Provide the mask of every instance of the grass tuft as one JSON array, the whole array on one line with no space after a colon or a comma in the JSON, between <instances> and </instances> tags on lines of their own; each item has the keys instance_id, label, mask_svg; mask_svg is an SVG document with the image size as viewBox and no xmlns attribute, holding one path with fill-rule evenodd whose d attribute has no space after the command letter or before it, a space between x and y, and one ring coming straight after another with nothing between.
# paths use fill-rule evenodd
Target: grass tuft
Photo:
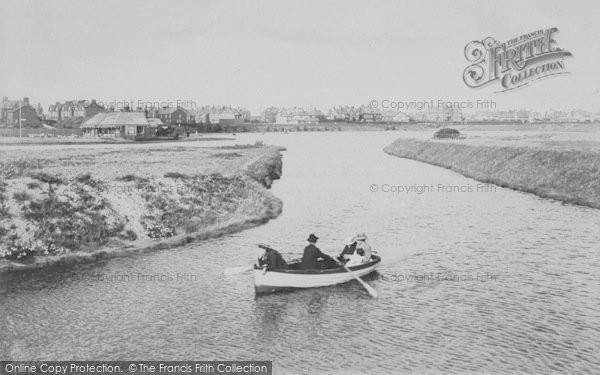
<instances>
[{"instance_id":1,"label":"grass tuft","mask_svg":"<svg viewBox=\"0 0 600 375\"><path fill-rule=\"evenodd\" d=\"M136 176L131 174L127 174L127 175L122 176L116 179L119 181L128 182L133 182L138 180L140 178Z\"/></svg>"},{"instance_id":2,"label":"grass tuft","mask_svg":"<svg viewBox=\"0 0 600 375\"><path fill-rule=\"evenodd\" d=\"M9 179L18 178L24 176L26 171L29 171L38 169L42 169L48 162L38 159L21 159L17 160L6 161L0 162L0 178Z\"/></svg>"},{"instance_id":3,"label":"grass tuft","mask_svg":"<svg viewBox=\"0 0 600 375\"><path fill-rule=\"evenodd\" d=\"M42 188L40 184L37 182L31 182L26 184L27 188L31 190L37 189L41 189Z\"/></svg>"},{"instance_id":4,"label":"grass tuft","mask_svg":"<svg viewBox=\"0 0 600 375\"><path fill-rule=\"evenodd\" d=\"M31 176L32 178L40 181L45 183L59 185L63 184L64 182L61 178L57 176L53 176L44 172L40 172L35 174Z\"/></svg>"},{"instance_id":5,"label":"grass tuft","mask_svg":"<svg viewBox=\"0 0 600 375\"><path fill-rule=\"evenodd\" d=\"M13 199L22 204L23 203L26 201L27 201L31 200L31 196L26 192L15 192L13 195Z\"/></svg>"},{"instance_id":6,"label":"grass tuft","mask_svg":"<svg viewBox=\"0 0 600 375\"><path fill-rule=\"evenodd\" d=\"M178 172L168 172L164 174L164 175L165 178L180 179L186 180L190 177L186 175Z\"/></svg>"}]
</instances>

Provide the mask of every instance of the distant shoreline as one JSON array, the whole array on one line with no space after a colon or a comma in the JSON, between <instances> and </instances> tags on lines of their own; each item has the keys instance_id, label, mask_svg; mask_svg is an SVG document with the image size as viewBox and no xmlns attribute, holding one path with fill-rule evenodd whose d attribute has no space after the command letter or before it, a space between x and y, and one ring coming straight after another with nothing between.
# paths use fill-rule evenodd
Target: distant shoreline
<instances>
[{"instance_id":1,"label":"distant shoreline","mask_svg":"<svg viewBox=\"0 0 600 375\"><path fill-rule=\"evenodd\" d=\"M462 129L521 131L539 130L550 131L593 131L600 130L600 122L594 122L504 122L478 121L460 123L446 122L428 122L424 121L414 122L345 122L327 121L313 124L246 123L225 125L210 125L212 130L206 131L206 125L198 126L185 126L191 132L189 137L182 135L176 140L169 140L169 142L177 142L215 140L229 139L232 135L247 133L275 133L298 132L327 132L350 131L403 131L428 130L447 127ZM117 137L86 137L79 135L61 135L63 136L35 137L25 136L21 138L13 136L0 136L0 145L29 144L99 144L140 143L134 140ZM28 129L28 131L37 130L44 134L44 129ZM154 143L167 142L156 140ZM53 133L50 129L46 133ZM70 129L59 129L66 131Z\"/></svg>"},{"instance_id":2,"label":"distant shoreline","mask_svg":"<svg viewBox=\"0 0 600 375\"><path fill-rule=\"evenodd\" d=\"M136 141L131 139L108 137L103 138L81 137L49 137L45 138L33 137L0 137L0 148L4 145L29 145L33 146L38 145L85 145L89 144L94 145L130 144L147 143L157 144L171 142L184 142L209 141L232 140L228 133L205 133L200 136L182 137L176 140L158 140Z\"/></svg>"}]
</instances>

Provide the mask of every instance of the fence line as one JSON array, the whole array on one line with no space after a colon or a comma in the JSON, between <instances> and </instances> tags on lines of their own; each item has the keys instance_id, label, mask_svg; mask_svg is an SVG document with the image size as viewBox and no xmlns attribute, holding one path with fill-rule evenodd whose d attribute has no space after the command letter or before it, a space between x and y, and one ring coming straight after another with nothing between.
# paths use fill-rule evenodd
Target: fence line
<instances>
[{"instance_id":1,"label":"fence line","mask_svg":"<svg viewBox=\"0 0 600 375\"><path fill-rule=\"evenodd\" d=\"M34 129L28 128L23 128L21 133L23 137L47 137L70 136L74 135L77 136L81 136L83 133L82 129L54 129L38 128ZM20 130L17 128L0 128L0 137L20 137Z\"/></svg>"}]
</instances>

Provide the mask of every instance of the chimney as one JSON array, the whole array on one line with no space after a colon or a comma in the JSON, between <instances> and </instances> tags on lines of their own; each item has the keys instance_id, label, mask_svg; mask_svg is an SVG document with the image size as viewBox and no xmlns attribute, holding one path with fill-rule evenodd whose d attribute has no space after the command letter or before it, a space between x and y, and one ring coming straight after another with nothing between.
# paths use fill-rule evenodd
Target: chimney
<instances>
[{"instance_id":1,"label":"chimney","mask_svg":"<svg viewBox=\"0 0 600 375\"><path fill-rule=\"evenodd\" d=\"M2 102L4 102L8 101L8 96L7 98L6 96L2 98Z\"/></svg>"},{"instance_id":2,"label":"chimney","mask_svg":"<svg viewBox=\"0 0 600 375\"><path fill-rule=\"evenodd\" d=\"M23 101L25 105L29 105L29 97L25 97L24 96Z\"/></svg>"}]
</instances>

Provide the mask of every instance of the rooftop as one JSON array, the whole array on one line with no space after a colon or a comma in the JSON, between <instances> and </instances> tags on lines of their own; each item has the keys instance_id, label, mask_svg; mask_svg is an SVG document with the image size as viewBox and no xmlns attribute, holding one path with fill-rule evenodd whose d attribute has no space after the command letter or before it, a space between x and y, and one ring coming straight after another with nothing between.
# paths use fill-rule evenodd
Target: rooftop
<instances>
[{"instance_id":1,"label":"rooftop","mask_svg":"<svg viewBox=\"0 0 600 375\"><path fill-rule=\"evenodd\" d=\"M83 123L81 127L84 128L114 128L126 125L152 126L143 112L110 112L108 113L99 113Z\"/></svg>"},{"instance_id":2,"label":"rooftop","mask_svg":"<svg viewBox=\"0 0 600 375\"><path fill-rule=\"evenodd\" d=\"M169 108L164 108L159 110L158 113L161 114L171 114L179 109L182 110L188 114L189 114L189 111L184 108L180 107L167 107Z\"/></svg>"}]
</instances>

